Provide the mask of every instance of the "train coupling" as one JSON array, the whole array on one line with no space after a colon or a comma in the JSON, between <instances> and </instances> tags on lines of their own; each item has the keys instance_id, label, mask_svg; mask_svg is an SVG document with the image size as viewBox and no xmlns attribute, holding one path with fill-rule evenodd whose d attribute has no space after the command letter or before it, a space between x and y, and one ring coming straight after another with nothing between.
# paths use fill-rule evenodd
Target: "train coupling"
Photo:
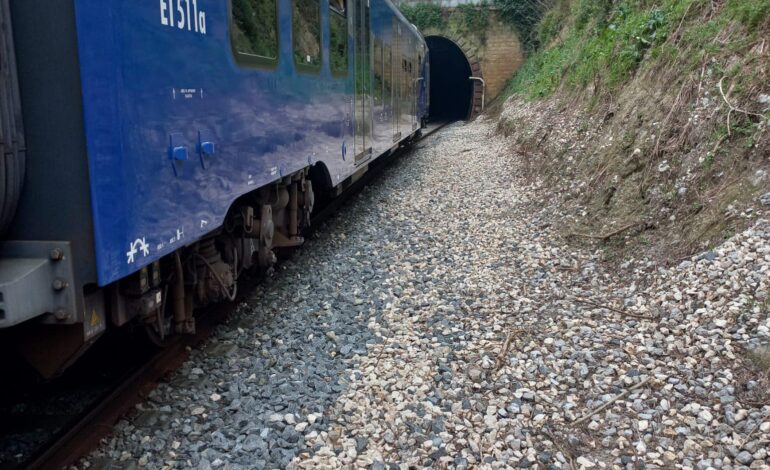
<instances>
[{"instance_id":1,"label":"train coupling","mask_svg":"<svg viewBox=\"0 0 770 470\"><path fill-rule=\"evenodd\" d=\"M77 307L77 295L69 243L65 242L21 241L8 241L0 243L0 328L7 328L38 317L45 323L64 325L82 322L84 317Z\"/></svg>"}]
</instances>

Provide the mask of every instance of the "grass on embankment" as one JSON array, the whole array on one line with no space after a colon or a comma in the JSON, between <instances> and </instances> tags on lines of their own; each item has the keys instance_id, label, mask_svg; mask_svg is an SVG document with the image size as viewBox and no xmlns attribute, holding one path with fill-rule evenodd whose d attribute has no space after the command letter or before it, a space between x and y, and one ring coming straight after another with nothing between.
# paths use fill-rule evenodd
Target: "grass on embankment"
<instances>
[{"instance_id":1,"label":"grass on embankment","mask_svg":"<svg viewBox=\"0 0 770 470\"><path fill-rule=\"evenodd\" d=\"M700 68L704 60L721 55L725 52L741 53L746 46L755 43L766 33L770 18L770 0L726 0L718 10L714 9L712 0L665 0L661 2L630 0L615 2L608 0L561 0L542 19L536 30L538 42L546 46L535 53L511 82L508 92L523 95L531 99L548 97L562 87L571 90L579 90L590 85L615 90L628 81L644 62L653 62L660 66L675 61L677 72L685 74ZM729 75L735 76L739 70L735 66Z\"/></svg>"},{"instance_id":2,"label":"grass on embankment","mask_svg":"<svg viewBox=\"0 0 770 470\"><path fill-rule=\"evenodd\" d=\"M674 261L692 252L709 248L748 224L766 209L757 201L770 187L770 0L554 0L554 6L542 18L533 33L539 46L509 84L504 96L513 98L515 107L536 110L501 123L501 130L514 136L514 146L525 154L538 156L534 170L553 185L558 181L569 188L558 195L580 215L564 221L565 231L605 234L632 223L635 228L604 242L609 256L621 258L644 251ZM562 126L548 124L559 121Z\"/></svg>"}]
</instances>

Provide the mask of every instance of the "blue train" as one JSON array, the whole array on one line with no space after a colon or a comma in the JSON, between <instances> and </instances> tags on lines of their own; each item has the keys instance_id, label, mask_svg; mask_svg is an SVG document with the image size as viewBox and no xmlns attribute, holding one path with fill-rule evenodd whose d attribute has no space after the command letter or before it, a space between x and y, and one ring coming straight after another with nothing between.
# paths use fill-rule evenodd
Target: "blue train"
<instances>
[{"instance_id":1,"label":"blue train","mask_svg":"<svg viewBox=\"0 0 770 470\"><path fill-rule=\"evenodd\" d=\"M386 0L0 0L0 150L3 154L0 196L0 344L19 352L46 378L60 373L106 330L107 326L142 325L156 338L195 331L194 308L235 296L236 279L243 271L268 268L275 260L274 250L300 245L317 199L337 197L368 169L368 165L417 136L428 114L428 47L418 31Z\"/></svg>"}]
</instances>

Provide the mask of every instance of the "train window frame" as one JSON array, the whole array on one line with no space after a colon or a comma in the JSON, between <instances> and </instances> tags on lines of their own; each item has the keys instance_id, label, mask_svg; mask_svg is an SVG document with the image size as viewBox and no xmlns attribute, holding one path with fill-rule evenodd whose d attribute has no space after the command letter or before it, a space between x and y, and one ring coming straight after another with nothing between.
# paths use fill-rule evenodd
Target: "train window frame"
<instances>
[{"instance_id":1,"label":"train window frame","mask_svg":"<svg viewBox=\"0 0 770 470\"><path fill-rule=\"evenodd\" d=\"M349 74L350 62L350 53L349 40L350 30L348 14L349 10L347 4L347 0L329 0L328 3L329 42L329 69L332 76L336 78L347 78ZM341 18L344 25L344 65L344 69L338 69L334 67L332 59L334 52L334 45L332 42L332 24L333 18ZM342 9L338 8L341 3Z\"/></svg>"},{"instance_id":2,"label":"train window frame","mask_svg":"<svg viewBox=\"0 0 770 470\"><path fill-rule=\"evenodd\" d=\"M385 76L385 50L384 43L381 48L381 59L382 79L381 81L382 85L382 89L381 93L383 104L384 106L385 100L385 95L386 97L385 91L386 87L385 86L386 77Z\"/></svg>"},{"instance_id":3,"label":"train window frame","mask_svg":"<svg viewBox=\"0 0 770 470\"><path fill-rule=\"evenodd\" d=\"M389 112L393 113L394 101L393 97L394 91L394 80L393 51L393 47L392 43L386 43L384 48L383 61L383 99L385 104L390 106L391 111Z\"/></svg>"},{"instance_id":4,"label":"train window frame","mask_svg":"<svg viewBox=\"0 0 770 470\"><path fill-rule=\"evenodd\" d=\"M291 0L291 16L292 50L292 60L297 72L306 74L319 75L323 66L323 25L322 4L321 0ZM316 2L318 7L318 64L316 65L298 61L296 56L297 48L296 36L295 10L299 1Z\"/></svg>"},{"instance_id":5,"label":"train window frame","mask_svg":"<svg viewBox=\"0 0 770 470\"><path fill-rule=\"evenodd\" d=\"M384 99L383 87L384 79L384 69L383 50L384 52L383 41L380 39L376 38L373 42L373 58L372 62L373 68L373 82L371 87L374 104L374 106L382 106Z\"/></svg>"},{"instance_id":6,"label":"train window frame","mask_svg":"<svg viewBox=\"0 0 770 470\"><path fill-rule=\"evenodd\" d=\"M271 0L274 6L275 16L274 28L276 40L274 53L276 57L271 57L248 53L240 51L236 48L235 33L236 28L235 23L235 16L233 6L233 0L228 1L229 13L229 23L228 27L229 31L231 51L237 65L244 67L276 70L280 62L281 40L279 20L279 0Z\"/></svg>"}]
</instances>

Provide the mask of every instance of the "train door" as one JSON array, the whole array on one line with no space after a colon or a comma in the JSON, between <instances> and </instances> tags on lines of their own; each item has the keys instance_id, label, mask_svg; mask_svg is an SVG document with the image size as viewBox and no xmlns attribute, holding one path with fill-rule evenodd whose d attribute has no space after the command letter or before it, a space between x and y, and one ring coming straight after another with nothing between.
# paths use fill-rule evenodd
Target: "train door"
<instances>
[{"instance_id":1,"label":"train door","mask_svg":"<svg viewBox=\"0 0 770 470\"><path fill-rule=\"evenodd\" d=\"M402 52L401 59L401 76L402 76L400 93L401 113L399 124L400 126L399 131L403 132L405 129L408 133L409 121L409 115L411 111L410 100L411 93L410 86L409 59L407 55Z\"/></svg>"},{"instance_id":2,"label":"train door","mask_svg":"<svg viewBox=\"0 0 770 470\"><path fill-rule=\"evenodd\" d=\"M384 49L383 66L383 80L384 84L383 91L384 108L386 118L383 122L383 134L392 137L394 132L393 127L394 102L393 101L393 76L392 53L392 43L385 45Z\"/></svg>"},{"instance_id":3,"label":"train door","mask_svg":"<svg viewBox=\"0 0 770 470\"><path fill-rule=\"evenodd\" d=\"M372 154L372 132L373 128L371 102L371 91L372 55L370 51L371 43L370 8L369 0L354 0L355 6L354 13L355 55L355 143L355 163L363 162Z\"/></svg>"},{"instance_id":4,"label":"train door","mask_svg":"<svg viewBox=\"0 0 770 470\"><path fill-rule=\"evenodd\" d=\"M430 55L429 57L430 51L426 51L426 57L424 62L423 75L424 78L422 83L423 89L423 96L425 111L427 114L426 119L428 115L429 117L430 103Z\"/></svg>"},{"instance_id":5,"label":"train door","mask_svg":"<svg viewBox=\"0 0 770 470\"><path fill-rule=\"evenodd\" d=\"M410 123L412 126L412 130L416 129L415 125L417 121L417 64L414 60L414 55L409 60L409 108L411 111L409 114Z\"/></svg>"},{"instance_id":6,"label":"train door","mask_svg":"<svg viewBox=\"0 0 770 470\"><path fill-rule=\"evenodd\" d=\"M407 111L408 126L412 126L411 125L413 110L412 100L414 84L412 73L412 61L410 56L406 56L405 70L406 74L405 81L406 88L405 93L405 107Z\"/></svg>"},{"instance_id":7,"label":"train door","mask_svg":"<svg viewBox=\"0 0 770 470\"><path fill-rule=\"evenodd\" d=\"M424 118L427 120L429 115L430 103L430 53L424 46L421 46L421 50L424 55L424 62L421 66L421 91L420 103L423 107L423 110L425 114Z\"/></svg>"},{"instance_id":8,"label":"train door","mask_svg":"<svg viewBox=\"0 0 770 470\"><path fill-rule=\"evenodd\" d=\"M400 130L401 108L401 95L402 81L401 64L398 58L401 57L401 27L396 17L393 17L393 39L394 45L391 51L390 58L392 78L392 129L394 142L400 140L401 134Z\"/></svg>"},{"instance_id":9,"label":"train door","mask_svg":"<svg viewBox=\"0 0 770 470\"><path fill-rule=\"evenodd\" d=\"M419 46L417 49L417 59L414 64L413 79L413 104L414 108L412 126L412 130L416 130L419 125L418 120L419 107L420 108L419 104L421 85L421 70L422 56Z\"/></svg>"},{"instance_id":10,"label":"train door","mask_svg":"<svg viewBox=\"0 0 770 470\"><path fill-rule=\"evenodd\" d=\"M384 122L384 57L383 53L384 49L382 41L376 38L373 41L374 45L373 66L373 80L372 87L374 122L375 122L374 133L381 132L380 124Z\"/></svg>"}]
</instances>

